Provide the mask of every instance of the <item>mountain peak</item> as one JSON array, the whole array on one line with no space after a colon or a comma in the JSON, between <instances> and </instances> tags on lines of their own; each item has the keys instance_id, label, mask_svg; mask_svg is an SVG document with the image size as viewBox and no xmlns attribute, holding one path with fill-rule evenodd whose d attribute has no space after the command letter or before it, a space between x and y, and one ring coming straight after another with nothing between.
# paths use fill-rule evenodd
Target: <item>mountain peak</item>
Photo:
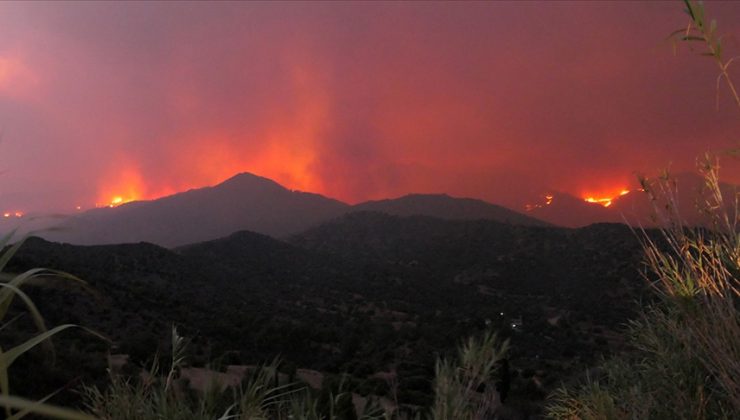
<instances>
[{"instance_id":1,"label":"mountain peak","mask_svg":"<svg viewBox=\"0 0 740 420\"><path fill-rule=\"evenodd\" d=\"M238 231L247 230L275 237L280 237L294 234L344 213L347 205L338 201L314 194L296 193L272 180L247 172L237 174L215 186L196 189L129 206L118 211L89 211L63 221L58 230L44 235L49 239L80 244L98 244L127 243L145 241L168 247L172 247L224 237Z\"/></svg>"},{"instance_id":2,"label":"mountain peak","mask_svg":"<svg viewBox=\"0 0 740 420\"><path fill-rule=\"evenodd\" d=\"M263 186L276 187L283 190L288 190L284 186L271 179L248 172L241 172L225 180L217 185L217 187L228 186L237 186L241 187L248 186Z\"/></svg>"}]
</instances>

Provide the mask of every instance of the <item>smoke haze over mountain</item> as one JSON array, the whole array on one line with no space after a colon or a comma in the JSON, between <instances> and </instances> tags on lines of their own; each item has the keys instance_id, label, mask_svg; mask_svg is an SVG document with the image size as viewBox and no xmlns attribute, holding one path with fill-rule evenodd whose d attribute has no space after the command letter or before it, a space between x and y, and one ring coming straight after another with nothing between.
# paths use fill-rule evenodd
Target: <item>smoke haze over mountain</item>
<instances>
[{"instance_id":1,"label":"smoke haze over mountain","mask_svg":"<svg viewBox=\"0 0 740 420\"><path fill-rule=\"evenodd\" d=\"M674 3L276 3L5 3L0 5L0 170L0 201L6 210L74 211L114 200L148 199L219 182L244 170L270 178L290 188L315 192L352 203L410 193L447 193L480 198L517 209L532 196L550 188L580 197L609 193L634 186L634 171L654 171L671 163L676 170L691 169L697 153L733 146L740 125L727 95L721 94L719 111L715 110L715 67L682 47L674 57L670 43L661 40L687 20ZM737 35L740 5L718 2L707 5L726 33ZM740 180L737 173L728 173L731 182ZM727 48L738 50L730 35Z\"/></svg>"}]
</instances>

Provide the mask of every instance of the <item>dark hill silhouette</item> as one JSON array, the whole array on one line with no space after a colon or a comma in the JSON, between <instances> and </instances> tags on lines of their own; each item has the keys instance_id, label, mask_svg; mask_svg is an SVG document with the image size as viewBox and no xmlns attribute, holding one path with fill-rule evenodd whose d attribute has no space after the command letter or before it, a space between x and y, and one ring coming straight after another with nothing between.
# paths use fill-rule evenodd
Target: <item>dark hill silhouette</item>
<instances>
[{"instance_id":1,"label":"dark hill silhouette","mask_svg":"<svg viewBox=\"0 0 740 420\"><path fill-rule=\"evenodd\" d=\"M41 233L48 240L84 245L148 242L167 247L172 247L224 237L238 231L247 230L278 238L290 236L352 211L372 210L394 215L424 215L447 219L464 220L485 219L512 224L546 227L546 223L500 206L469 198L455 198L445 195L410 195L396 199L368 202L353 206L316 194L289 190L272 180L243 172L215 186L191 190L154 200L133 202L112 208L99 208L69 218L57 225L55 230Z\"/></svg>"},{"instance_id":2,"label":"dark hill silhouette","mask_svg":"<svg viewBox=\"0 0 740 420\"><path fill-rule=\"evenodd\" d=\"M6 233L18 227L23 232L36 231L49 240L85 245L149 242L169 248L224 237L238 231L247 230L278 238L286 238L351 212L371 211L400 216L426 216L449 220L489 220L513 225L583 227L595 223L628 223L634 226L651 227L660 224L654 217L653 207L646 194L636 190L613 199L612 205L607 208L565 193L553 193L549 206L543 203L527 212L521 213L477 199L452 197L445 194L412 194L397 198L366 202L351 206L339 201L316 194L289 190L269 179L243 172L215 186L195 189L154 200L133 202L116 207L95 209L64 219L57 216L41 218L29 217L0 220L0 233ZM706 219L696 209L696 202L703 200L699 191L703 184L702 178L695 174L683 173L675 176L678 193L679 213L687 225L706 225ZM730 206L737 186L722 183L721 188ZM56 227L53 231L43 230L50 226Z\"/></svg>"},{"instance_id":3,"label":"dark hill silhouette","mask_svg":"<svg viewBox=\"0 0 740 420\"><path fill-rule=\"evenodd\" d=\"M541 205L526 213L531 216L558 226L573 227L581 227L596 223L606 222L617 223L623 222L619 215L613 212L599 204L586 202L582 199L566 193L556 192L551 194L552 198L549 205Z\"/></svg>"},{"instance_id":4,"label":"dark hill silhouette","mask_svg":"<svg viewBox=\"0 0 740 420\"><path fill-rule=\"evenodd\" d=\"M398 216L427 216L449 220L478 220L483 219L518 225L531 226L548 226L548 223L501 206L489 203L481 200L469 198L458 198L443 194L410 194L399 198L365 202L353 206L353 211L367 211L378 212Z\"/></svg>"},{"instance_id":5,"label":"dark hill silhouette","mask_svg":"<svg viewBox=\"0 0 740 420\"><path fill-rule=\"evenodd\" d=\"M554 193L550 204L534 208L526 214L556 225L570 227L581 227L596 223L625 223L635 226L653 227L664 224L665 220L655 216L655 208L665 208L666 201L651 202L648 195L642 191L634 190L628 193L614 198L610 207L604 207L598 204L585 202L584 200L565 193ZM672 176L671 186L677 198L679 216L685 225L692 226L707 225L708 221L705 216L698 210L697 203L703 203L707 196L703 178L696 173L680 173ZM734 197L738 187L727 183L720 183L720 189L729 211L734 204Z\"/></svg>"},{"instance_id":6,"label":"dark hill silhouette","mask_svg":"<svg viewBox=\"0 0 740 420\"><path fill-rule=\"evenodd\" d=\"M628 226L616 224L595 224L581 229L517 226L485 220L467 221L446 221L424 216L399 217L370 212L359 212L350 214L293 237L289 242L304 248L354 261L377 261L396 266L404 266L451 278L465 272L512 292L568 296L564 299L586 299L594 303L601 302L604 316L614 308L607 309L609 298L601 291L615 288L614 279L632 276L641 251L637 238Z\"/></svg>"},{"instance_id":7,"label":"dark hill silhouette","mask_svg":"<svg viewBox=\"0 0 740 420\"><path fill-rule=\"evenodd\" d=\"M248 231L239 231L226 237L204 242L179 247L174 249L178 254L189 257L195 257L207 260L209 264L237 271L242 273L246 270L258 270L266 267L272 275L278 271L285 273L294 271L298 272L312 260L318 258L309 252L268 236Z\"/></svg>"},{"instance_id":8,"label":"dark hill silhouette","mask_svg":"<svg viewBox=\"0 0 740 420\"><path fill-rule=\"evenodd\" d=\"M129 354L137 364L148 363L153 349L166 348L170 326L177 325L191 341L192 364L199 365L219 355L228 355L227 364L255 364L278 356L295 365L329 373L350 372L359 385L375 386L370 374L397 367L401 403L427 405L436 354L450 354L461 339L490 326L512 338L511 362L514 369L544 372L547 390L587 368L594 359L618 345L610 334L632 316L631 310L648 286L637 271L641 257L640 243L626 225L602 224L580 229L522 226L485 220L457 221L421 216L402 217L370 212L353 212L282 241L254 232L238 232L223 238L170 249L145 243L87 246L53 243L36 238L29 240L7 267L10 272L20 272L33 267L53 267L82 277L95 293L77 292L67 282L26 288L50 325L78 323L110 337L120 353ZM98 360L97 375L104 378L107 344L80 347L80 335L73 332L55 337L58 347L81 349L56 364L63 370L75 366L74 375L93 375L93 365L73 360ZM39 387L40 373L24 375L35 380L15 384L16 388L46 394L67 383L49 381L46 388ZM514 398L530 397L525 378L510 390ZM46 364L30 363L18 367L23 372L36 372ZM8 316L12 318L20 309L14 306ZM526 325L511 327L511 319Z\"/></svg>"},{"instance_id":9,"label":"dark hill silhouette","mask_svg":"<svg viewBox=\"0 0 740 420\"><path fill-rule=\"evenodd\" d=\"M69 219L59 226L60 230L42 235L51 240L81 244L106 244L140 242L145 241L168 247L176 246L223 237L237 231L248 230L276 237L297 233L321 222L342 214L350 207L344 203L316 194L288 190L272 180L243 172L215 186L195 189L154 200L128 203L114 208L95 209Z\"/></svg>"}]
</instances>

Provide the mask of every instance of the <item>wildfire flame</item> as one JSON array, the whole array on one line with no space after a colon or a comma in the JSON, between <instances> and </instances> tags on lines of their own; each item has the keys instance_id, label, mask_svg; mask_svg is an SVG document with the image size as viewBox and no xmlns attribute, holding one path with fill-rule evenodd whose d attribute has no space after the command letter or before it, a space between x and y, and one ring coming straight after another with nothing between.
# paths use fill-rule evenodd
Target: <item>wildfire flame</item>
<instances>
[{"instance_id":1,"label":"wildfire flame","mask_svg":"<svg viewBox=\"0 0 740 420\"><path fill-rule=\"evenodd\" d=\"M101 183L98 192L98 196L95 207L116 207L129 202L144 198L145 184L144 179L136 166L129 162L121 162L117 168L101 178Z\"/></svg>"},{"instance_id":2,"label":"wildfire flame","mask_svg":"<svg viewBox=\"0 0 740 420\"><path fill-rule=\"evenodd\" d=\"M25 214L24 212L20 211L7 211L3 213L3 217L6 218L12 218L10 217L18 218L22 218Z\"/></svg>"},{"instance_id":3,"label":"wildfire flame","mask_svg":"<svg viewBox=\"0 0 740 420\"><path fill-rule=\"evenodd\" d=\"M534 204L526 204L524 207L525 211L529 212L541 207L547 206L551 204L554 198L554 196L553 195L548 193L543 196L544 200L545 199L544 203Z\"/></svg>"},{"instance_id":4,"label":"wildfire flame","mask_svg":"<svg viewBox=\"0 0 740 420\"><path fill-rule=\"evenodd\" d=\"M111 208L116 207L129 202L137 200L132 197L127 197L116 195L111 198L108 203L100 204L96 204L96 207L107 207ZM78 205L77 209L79 210L80 208Z\"/></svg>"},{"instance_id":5,"label":"wildfire flame","mask_svg":"<svg viewBox=\"0 0 740 420\"><path fill-rule=\"evenodd\" d=\"M618 195L609 197L599 197L589 196L584 198L584 201L591 203L599 204L604 207L608 207L612 204L613 200L619 197L619 196L623 196L629 193L631 191L626 189L622 189Z\"/></svg>"}]
</instances>

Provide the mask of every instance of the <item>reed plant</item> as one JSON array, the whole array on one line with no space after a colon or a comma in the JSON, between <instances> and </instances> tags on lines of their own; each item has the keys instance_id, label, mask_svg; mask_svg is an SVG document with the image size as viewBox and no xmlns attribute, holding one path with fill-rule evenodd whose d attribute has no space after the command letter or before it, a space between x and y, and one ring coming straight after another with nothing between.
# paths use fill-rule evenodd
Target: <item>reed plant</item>
<instances>
[{"instance_id":1,"label":"reed plant","mask_svg":"<svg viewBox=\"0 0 740 420\"><path fill-rule=\"evenodd\" d=\"M413 412L397 406L383 408L378 397L368 396L364 404L354 405L352 391L347 389L343 380L335 387L313 390L300 383L280 383L278 377L279 359L248 374L239 386L225 387L215 381L200 394L190 390L179 373L184 363L184 342L173 328L172 364L167 372L161 372L157 362L137 376L127 377L111 372L111 382L107 388L85 387L83 395L88 411L97 418L105 420L157 420L161 419L184 420L228 419L251 420L344 420L348 419L367 420L413 419L448 420L476 420L489 418L496 413L500 404L494 383L497 366L508 350L508 341L500 341L496 334L488 333L480 338L471 338L460 346L458 359L438 359L435 382L435 403L428 413Z\"/></svg>"},{"instance_id":2,"label":"reed plant","mask_svg":"<svg viewBox=\"0 0 740 420\"><path fill-rule=\"evenodd\" d=\"M24 305L26 310L25 314L31 317L36 328L37 332L25 341L18 343L10 343L0 342L0 404L3 408L7 419L19 419L31 414L42 415L53 418L86 420L94 418L83 413L50 405L46 402L55 394L49 395L38 401L30 400L12 394L9 369L17 359L38 346L44 346L52 359L54 351L51 340L53 336L67 329L75 327L72 323L57 326L50 329L46 327L45 322L39 310L30 298L21 288L25 285L41 279L53 277L83 283L80 279L66 273L54 270L42 268L34 268L19 274L10 274L5 271L6 267L25 241L26 237L13 242L15 230L0 238L0 331L15 323L23 314L7 319L12 304L17 299Z\"/></svg>"},{"instance_id":3,"label":"reed plant","mask_svg":"<svg viewBox=\"0 0 740 420\"><path fill-rule=\"evenodd\" d=\"M434 420L472 420L489 418L495 414L501 403L495 385L495 375L498 365L504 358L508 350L509 345L508 340L501 341L495 333L489 332L480 338L471 337L459 347L459 357L457 361L438 359L436 364L434 388L435 398L430 417Z\"/></svg>"},{"instance_id":4,"label":"reed plant","mask_svg":"<svg viewBox=\"0 0 740 420\"><path fill-rule=\"evenodd\" d=\"M702 189L696 192L698 210L707 217L703 226L686 226L678 210L677 181L666 172L652 179L640 178L643 191L654 206L655 220L663 222L656 234L640 231L644 254L645 279L653 285L659 299L657 303L645 307L639 317L628 324L627 333L630 350L603 363L597 376L568 387L562 387L551 395L548 416L559 419L622 419L645 418L700 419L733 419L740 413L740 265L739 195L737 191L728 192L719 182L719 158L707 153L698 160L698 170L704 181ZM715 19L708 20L702 3L684 0L689 21L686 27L670 35L678 41L701 45L700 54L712 58L720 70L717 80L718 98L720 83L723 79L740 110L740 99L728 71L735 58L726 59Z\"/></svg>"}]
</instances>

